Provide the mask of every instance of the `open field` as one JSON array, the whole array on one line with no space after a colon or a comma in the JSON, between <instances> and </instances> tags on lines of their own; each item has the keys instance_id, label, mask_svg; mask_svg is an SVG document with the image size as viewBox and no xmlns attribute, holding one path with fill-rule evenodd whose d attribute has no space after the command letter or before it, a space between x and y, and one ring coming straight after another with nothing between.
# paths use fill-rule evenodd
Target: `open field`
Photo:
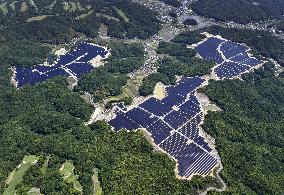
<instances>
[{"instance_id":1,"label":"open field","mask_svg":"<svg viewBox=\"0 0 284 195\"><path fill-rule=\"evenodd\" d=\"M75 176L74 170L74 166L72 162L68 162L68 161L64 163L60 169L60 173L63 175L63 179L67 181L69 183L73 183L75 189L79 191L82 191L82 187L78 180L78 176L76 174Z\"/></svg>"},{"instance_id":2,"label":"open field","mask_svg":"<svg viewBox=\"0 0 284 195\"><path fill-rule=\"evenodd\" d=\"M3 12L1 13L7 14L8 13L7 2L0 4L0 13Z\"/></svg>"},{"instance_id":3,"label":"open field","mask_svg":"<svg viewBox=\"0 0 284 195\"><path fill-rule=\"evenodd\" d=\"M27 19L27 22L40 21L45 19L49 17L52 17L54 15L40 15L42 16L38 16L32 17Z\"/></svg>"},{"instance_id":4,"label":"open field","mask_svg":"<svg viewBox=\"0 0 284 195\"><path fill-rule=\"evenodd\" d=\"M29 192L28 191L28 195L41 195L40 190L39 188L33 188L35 187L31 188Z\"/></svg>"},{"instance_id":5,"label":"open field","mask_svg":"<svg viewBox=\"0 0 284 195\"><path fill-rule=\"evenodd\" d=\"M25 156L22 162L16 169L11 172L6 182L7 187L6 188L3 194L4 195L10 195L15 194L15 189L22 181L23 177L25 173L32 165L36 163L39 158L40 157L38 157L34 155L28 155L30 156Z\"/></svg>"},{"instance_id":6,"label":"open field","mask_svg":"<svg viewBox=\"0 0 284 195\"><path fill-rule=\"evenodd\" d=\"M100 181L98 179L98 170L96 167L94 170L94 174L92 180L93 180L94 190L94 195L101 195L103 194L102 189L100 185Z\"/></svg>"},{"instance_id":7,"label":"open field","mask_svg":"<svg viewBox=\"0 0 284 195\"><path fill-rule=\"evenodd\" d=\"M116 11L119 16L122 17L125 22L129 22L129 19L121 9L115 8Z\"/></svg>"}]
</instances>

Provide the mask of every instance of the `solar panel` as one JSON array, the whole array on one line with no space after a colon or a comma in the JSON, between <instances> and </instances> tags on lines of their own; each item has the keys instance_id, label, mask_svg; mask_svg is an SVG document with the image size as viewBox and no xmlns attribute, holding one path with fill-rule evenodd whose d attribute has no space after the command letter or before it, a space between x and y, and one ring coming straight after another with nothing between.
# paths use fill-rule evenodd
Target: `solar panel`
<instances>
[{"instance_id":1,"label":"solar panel","mask_svg":"<svg viewBox=\"0 0 284 195\"><path fill-rule=\"evenodd\" d=\"M119 113L115 113L117 114L116 118L115 118L108 122L111 126L113 126L115 131L119 131L120 129L135 130L141 127L136 123L130 119L126 116L125 115L123 112L117 112Z\"/></svg>"},{"instance_id":2,"label":"solar panel","mask_svg":"<svg viewBox=\"0 0 284 195\"><path fill-rule=\"evenodd\" d=\"M133 121L140 126L144 128L147 128L149 125L158 120L158 118L153 115L150 114L143 110L139 108L135 108L125 113L125 116Z\"/></svg>"},{"instance_id":3,"label":"solar panel","mask_svg":"<svg viewBox=\"0 0 284 195\"><path fill-rule=\"evenodd\" d=\"M187 143L186 145L187 140L186 138L182 136L178 133L175 133L170 136L162 143L159 146L168 153L172 156L176 158L178 158L183 150L183 149L187 147Z\"/></svg>"},{"instance_id":4,"label":"solar panel","mask_svg":"<svg viewBox=\"0 0 284 195\"><path fill-rule=\"evenodd\" d=\"M73 63L71 64L67 66L65 66L69 69L78 77L91 71L95 68L94 67L87 63Z\"/></svg>"},{"instance_id":5,"label":"solar panel","mask_svg":"<svg viewBox=\"0 0 284 195\"><path fill-rule=\"evenodd\" d=\"M154 141L157 145L159 144L169 136L170 136L170 132L172 129L165 123L161 120L160 119L150 125L147 129L151 134L151 136L154 140Z\"/></svg>"},{"instance_id":6,"label":"solar panel","mask_svg":"<svg viewBox=\"0 0 284 195\"><path fill-rule=\"evenodd\" d=\"M221 43L225 42L224 41L220 39L212 37L211 37L206 40L206 41L199 45L195 48L198 54L203 58L207 60L211 60L216 62L218 64L222 63L224 61L221 55L217 50Z\"/></svg>"},{"instance_id":7,"label":"solar panel","mask_svg":"<svg viewBox=\"0 0 284 195\"><path fill-rule=\"evenodd\" d=\"M249 70L250 68L262 63L263 62L259 60L251 57L250 58L247 52L248 48L241 44L230 41L219 39L212 37L207 39L207 40L200 44L195 48L197 52L202 58L215 61L219 66L215 70L215 72L220 79L233 78L239 76L243 73Z\"/></svg>"},{"instance_id":8,"label":"solar panel","mask_svg":"<svg viewBox=\"0 0 284 195\"><path fill-rule=\"evenodd\" d=\"M200 147L193 143L187 143L187 139L177 133L174 133L174 134L167 138L164 142L160 144L160 147L175 158L178 162L178 165L179 175L183 176L188 177L193 174L208 174L217 163L217 159L212 156L200 148Z\"/></svg>"},{"instance_id":9,"label":"solar panel","mask_svg":"<svg viewBox=\"0 0 284 195\"><path fill-rule=\"evenodd\" d=\"M177 129L187 122L188 118L185 117L181 112L173 110L171 113L165 116L164 121L168 123L172 128Z\"/></svg>"},{"instance_id":10,"label":"solar panel","mask_svg":"<svg viewBox=\"0 0 284 195\"><path fill-rule=\"evenodd\" d=\"M181 128L178 131L185 136L190 139L193 139L199 136L199 131L198 127L201 121L201 114L199 114L196 116L189 122Z\"/></svg>"},{"instance_id":11,"label":"solar panel","mask_svg":"<svg viewBox=\"0 0 284 195\"><path fill-rule=\"evenodd\" d=\"M139 107L140 107L157 116L162 116L164 115L170 111L170 108L165 106L164 107L164 103L160 101L155 98L151 97L153 98L151 98L139 105Z\"/></svg>"},{"instance_id":12,"label":"solar panel","mask_svg":"<svg viewBox=\"0 0 284 195\"><path fill-rule=\"evenodd\" d=\"M38 65L28 68L24 68L19 66L15 67L16 73L16 80L18 84L18 87L22 87L24 84L28 84L32 85L36 83L41 82L50 78L61 75L64 76L69 76L68 71L72 73L75 76L81 76L81 75L91 71L93 68L88 62L89 60L94 58L99 55L104 58L109 52L102 47L87 43L83 43L78 45L76 49L67 53L66 55L60 56L57 62L51 66ZM67 72L63 70L68 70Z\"/></svg>"},{"instance_id":13,"label":"solar panel","mask_svg":"<svg viewBox=\"0 0 284 195\"><path fill-rule=\"evenodd\" d=\"M250 67L243 64L239 64L232 62L225 62L225 63L216 68L215 71L216 75L221 79L228 78L232 78L240 75L240 74L245 72L249 70L250 68Z\"/></svg>"},{"instance_id":14,"label":"solar panel","mask_svg":"<svg viewBox=\"0 0 284 195\"><path fill-rule=\"evenodd\" d=\"M199 169L195 171L194 169L192 173L201 173L202 170L205 174L207 170L211 171L208 159L199 163L198 158L199 157L211 159L209 154L205 153L205 149L210 152L211 147L206 148L206 142L202 143L199 140L199 132L198 125L201 123L203 115L202 116L200 105L196 97L193 95L196 90L204 81L203 79L197 77L189 78L184 77L174 86L167 87L167 97L161 100L158 100L152 97L142 103L137 107L118 115L118 120L114 119L108 123L117 129L126 128L127 119L131 119L131 125L130 130L138 127L136 125L143 127L148 131L156 144L165 151L172 156L178 161L178 166L180 171L180 175L188 177L191 170L190 168L195 168L191 164L196 165ZM195 138L203 149L192 142ZM190 139L192 143L189 145ZM187 122L191 119L190 123ZM136 124L132 124L133 121Z\"/></svg>"},{"instance_id":15,"label":"solar panel","mask_svg":"<svg viewBox=\"0 0 284 195\"><path fill-rule=\"evenodd\" d=\"M245 46L229 41L222 43L220 47L220 50L227 59L231 58L241 53L246 53L247 48Z\"/></svg>"},{"instance_id":16,"label":"solar panel","mask_svg":"<svg viewBox=\"0 0 284 195\"><path fill-rule=\"evenodd\" d=\"M200 146L204 149L209 152L213 151L212 150L209 146L208 143L206 143L203 137L197 136L199 137L195 137L194 140L195 143Z\"/></svg>"}]
</instances>

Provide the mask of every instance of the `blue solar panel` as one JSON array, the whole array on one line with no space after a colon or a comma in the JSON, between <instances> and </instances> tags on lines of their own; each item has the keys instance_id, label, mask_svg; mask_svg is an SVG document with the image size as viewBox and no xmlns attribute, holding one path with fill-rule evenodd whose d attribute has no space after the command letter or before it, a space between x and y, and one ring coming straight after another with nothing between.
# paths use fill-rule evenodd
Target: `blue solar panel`
<instances>
[{"instance_id":1,"label":"blue solar panel","mask_svg":"<svg viewBox=\"0 0 284 195\"><path fill-rule=\"evenodd\" d=\"M136 123L131 120L132 119L127 118L123 112L117 112L119 113L115 113L117 114L116 118L115 118L108 122L111 126L113 126L115 131L119 131L120 129L135 130L141 127Z\"/></svg>"},{"instance_id":2,"label":"blue solar panel","mask_svg":"<svg viewBox=\"0 0 284 195\"><path fill-rule=\"evenodd\" d=\"M178 157L179 159L180 154L183 149L187 147L187 139L179 134L179 133L174 132L176 133L173 134L169 137L162 143L158 146L160 147L168 153L177 159Z\"/></svg>"},{"instance_id":3,"label":"blue solar panel","mask_svg":"<svg viewBox=\"0 0 284 195\"><path fill-rule=\"evenodd\" d=\"M125 113L125 116L133 121L137 124L144 128L147 128L149 125L158 120L158 118L154 116L139 108L135 108Z\"/></svg>"},{"instance_id":4,"label":"blue solar panel","mask_svg":"<svg viewBox=\"0 0 284 195\"><path fill-rule=\"evenodd\" d=\"M185 98L179 95L173 93L169 93L171 94L168 94L168 96L162 100L163 105L167 108L170 109L174 106L178 106L183 103L183 102Z\"/></svg>"},{"instance_id":5,"label":"blue solar panel","mask_svg":"<svg viewBox=\"0 0 284 195\"><path fill-rule=\"evenodd\" d=\"M165 104L159 100L158 100L155 98L151 98L149 99L138 106L157 116L162 116L164 115L170 111L170 108L163 105Z\"/></svg>"},{"instance_id":6,"label":"blue solar panel","mask_svg":"<svg viewBox=\"0 0 284 195\"><path fill-rule=\"evenodd\" d=\"M165 116L164 121L168 123L172 128L177 129L187 122L188 120L189 119L185 117L181 112L177 111L172 111L171 113Z\"/></svg>"},{"instance_id":7,"label":"blue solar panel","mask_svg":"<svg viewBox=\"0 0 284 195\"><path fill-rule=\"evenodd\" d=\"M251 58L247 60L242 63L251 67L257 66L258 65L262 63L263 62L259 60L254 58Z\"/></svg>"},{"instance_id":8,"label":"blue solar panel","mask_svg":"<svg viewBox=\"0 0 284 195\"><path fill-rule=\"evenodd\" d=\"M245 46L238 43L235 43L231 41L222 40L217 38L213 38L211 37L199 45L195 48L198 54L203 58L209 60L214 60L217 64L221 65L215 69L215 72L220 79L233 78L239 76L243 73L250 69L250 68L262 63L263 62L259 60L254 58L249 57L247 52L248 48Z\"/></svg>"},{"instance_id":9,"label":"blue solar panel","mask_svg":"<svg viewBox=\"0 0 284 195\"><path fill-rule=\"evenodd\" d=\"M208 174L217 163L217 159L216 159L196 145L197 144L192 143L188 144L187 142L188 140L179 134L178 133L174 133L174 134L167 138L164 142L160 144L160 147L174 157L178 162L178 166L179 174L182 176L188 177L192 174Z\"/></svg>"},{"instance_id":10,"label":"blue solar panel","mask_svg":"<svg viewBox=\"0 0 284 195\"><path fill-rule=\"evenodd\" d=\"M73 51L71 51L64 56L60 56L56 64L51 65L53 66L36 65L32 67L28 68L19 67L15 67L16 73L16 80L18 84L18 87L22 87L24 84L28 84L32 85L34 84L59 75L67 76L69 75L66 71L62 70L66 68L75 76L80 76L85 73L89 72L94 68L89 64L87 63L89 60L94 58L99 55L104 58L108 53L108 51L101 47L86 43L82 43ZM75 63L79 61L81 63Z\"/></svg>"},{"instance_id":11,"label":"blue solar panel","mask_svg":"<svg viewBox=\"0 0 284 195\"><path fill-rule=\"evenodd\" d=\"M199 103L196 97L194 96L190 96L190 99L183 103L180 107L179 112L181 112L183 116L187 118L187 119L191 119L192 118L201 111Z\"/></svg>"},{"instance_id":12,"label":"blue solar panel","mask_svg":"<svg viewBox=\"0 0 284 195\"><path fill-rule=\"evenodd\" d=\"M176 84L178 85L172 86L167 88L167 92L168 94L179 95L183 97L185 97L190 93L196 90L205 80L198 77L188 78L184 77Z\"/></svg>"},{"instance_id":13,"label":"blue solar panel","mask_svg":"<svg viewBox=\"0 0 284 195\"><path fill-rule=\"evenodd\" d=\"M227 59L231 58L241 53L246 53L247 48L245 46L229 41L222 43L220 47L220 50Z\"/></svg>"},{"instance_id":14,"label":"blue solar panel","mask_svg":"<svg viewBox=\"0 0 284 195\"><path fill-rule=\"evenodd\" d=\"M179 132L183 134L185 136L190 139L193 139L199 136L199 131L198 127L201 122L201 114L198 115L185 125L180 129L179 128Z\"/></svg>"},{"instance_id":15,"label":"blue solar panel","mask_svg":"<svg viewBox=\"0 0 284 195\"><path fill-rule=\"evenodd\" d=\"M197 173L201 174L211 170L210 167L212 168L217 162L217 160L208 154L193 142L189 144L190 140L196 139L201 147L201 143L199 140L199 133L198 126L201 122L203 114L200 114L201 109L197 98L193 95L196 90L204 81L203 79L197 77L193 78L186 78L184 77L178 82L176 86L171 86L167 88L167 97L161 100L158 100L152 97L139 105L138 107L134 108L123 114L119 114L117 118L109 122L115 129L126 128L127 119L131 120L132 125L137 129L137 125L145 128L151 135L154 141L154 143L158 145L177 160L180 173L180 175L188 177L192 173ZM206 148L206 142L202 143L202 147L210 151L210 147ZM196 165L199 170L194 170ZM191 118L191 122L187 123ZM202 161L198 162L200 158Z\"/></svg>"},{"instance_id":16,"label":"blue solar panel","mask_svg":"<svg viewBox=\"0 0 284 195\"><path fill-rule=\"evenodd\" d=\"M172 129L165 123L161 120L157 120L156 122L151 124L147 129L150 132L152 136L151 136L154 140L154 141L157 145L159 144L169 136L170 136L170 132Z\"/></svg>"},{"instance_id":17,"label":"blue solar panel","mask_svg":"<svg viewBox=\"0 0 284 195\"><path fill-rule=\"evenodd\" d=\"M209 152L213 151L212 150L209 146L208 143L205 142L204 138L199 136L200 137L196 137L194 140L195 143L200 146L204 149Z\"/></svg>"},{"instance_id":18,"label":"blue solar panel","mask_svg":"<svg viewBox=\"0 0 284 195\"><path fill-rule=\"evenodd\" d=\"M94 67L87 63L73 63L71 64L67 66L65 66L69 69L78 77L93 70Z\"/></svg>"},{"instance_id":19,"label":"blue solar panel","mask_svg":"<svg viewBox=\"0 0 284 195\"><path fill-rule=\"evenodd\" d=\"M249 60L247 59L251 59L250 58L247 53L240 53L240 54L230 59L232 61L238 63L244 63L242 62Z\"/></svg>"},{"instance_id":20,"label":"blue solar panel","mask_svg":"<svg viewBox=\"0 0 284 195\"><path fill-rule=\"evenodd\" d=\"M218 64L222 63L224 61L221 55L217 50L220 44L224 42L223 40L216 38L213 37L209 38L204 42L199 45L195 48L198 54L203 58L207 60L215 61Z\"/></svg>"},{"instance_id":21,"label":"blue solar panel","mask_svg":"<svg viewBox=\"0 0 284 195\"><path fill-rule=\"evenodd\" d=\"M64 75L68 76L68 74L61 68L57 68L59 69L56 69L52 71L46 73L47 77L47 78L51 78L62 75L63 76ZM45 78L44 80L46 80Z\"/></svg>"},{"instance_id":22,"label":"blue solar panel","mask_svg":"<svg viewBox=\"0 0 284 195\"><path fill-rule=\"evenodd\" d=\"M240 74L245 72L249 70L250 68L251 67L242 64L238 64L233 62L225 62L225 63L215 69L215 72L217 76L221 79L228 78L232 78L240 75Z\"/></svg>"},{"instance_id":23,"label":"blue solar panel","mask_svg":"<svg viewBox=\"0 0 284 195\"><path fill-rule=\"evenodd\" d=\"M217 159L213 157L194 144L192 143L190 144L192 145L189 149L188 147L186 152L183 152L188 154L184 155L182 159L181 159L178 167L179 169L180 174L185 176L187 177L193 174L200 174L204 175L209 173L217 163Z\"/></svg>"}]
</instances>

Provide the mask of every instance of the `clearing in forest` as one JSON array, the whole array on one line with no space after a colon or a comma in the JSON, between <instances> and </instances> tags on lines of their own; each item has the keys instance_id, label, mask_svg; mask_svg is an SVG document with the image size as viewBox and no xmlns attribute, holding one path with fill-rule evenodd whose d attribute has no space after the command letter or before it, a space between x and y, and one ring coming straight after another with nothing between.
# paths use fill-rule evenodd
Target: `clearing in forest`
<instances>
[{"instance_id":1,"label":"clearing in forest","mask_svg":"<svg viewBox=\"0 0 284 195\"><path fill-rule=\"evenodd\" d=\"M94 195L101 195L103 194L102 189L100 185L100 181L98 179L98 170L96 167L94 170L94 174L92 180L93 180L94 190Z\"/></svg>"},{"instance_id":2,"label":"clearing in forest","mask_svg":"<svg viewBox=\"0 0 284 195\"><path fill-rule=\"evenodd\" d=\"M38 161L39 157L38 157L34 155L28 155L30 156L25 156L21 164L17 165L19 166L11 172L6 182L7 187L6 187L4 192L3 195L9 195L17 193L15 191L15 190L17 186L18 185L22 182L23 178L24 175L27 170Z\"/></svg>"},{"instance_id":3,"label":"clearing in forest","mask_svg":"<svg viewBox=\"0 0 284 195\"><path fill-rule=\"evenodd\" d=\"M81 192L82 191L82 187L78 180L78 175L75 175L74 170L75 167L74 166L72 162L67 161L67 162L64 163L60 169L60 173L63 175L63 179L69 183L73 183L75 189Z\"/></svg>"}]
</instances>

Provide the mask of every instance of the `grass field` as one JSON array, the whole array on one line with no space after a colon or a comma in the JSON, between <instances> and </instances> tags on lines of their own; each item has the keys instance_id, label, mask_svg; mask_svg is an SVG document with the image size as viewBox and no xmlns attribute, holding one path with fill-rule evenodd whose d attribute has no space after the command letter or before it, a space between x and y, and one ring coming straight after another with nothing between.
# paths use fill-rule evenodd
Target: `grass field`
<instances>
[{"instance_id":1,"label":"grass field","mask_svg":"<svg viewBox=\"0 0 284 195\"><path fill-rule=\"evenodd\" d=\"M43 165L40 170L42 174L45 174L47 170L49 159L49 157L47 157Z\"/></svg>"},{"instance_id":2,"label":"grass field","mask_svg":"<svg viewBox=\"0 0 284 195\"><path fill-rule=\"evenodd\" d=\"M75 189L79 191L82 191L82 187L78 180L78 176L76 174L75 176L74 170L74 166L72 162L70 162L68 161L64 163L60 169L60 173L63 175L63 179L67 181L69 183L73 183Z\"/></svg>"},{"instance_id":3,"label":"grass field","mask_svg":"<svg viewBox=\"0 0 284 195\"><path fill-rule=\"evenodd\" d=\"M20 12L24 12L28 10L28 6L26 2L23 2L21 7Z\"/></svg>"},{"instance_id":4,"label":"grass field","mask_svg":"<svg viewBox=\"0 0 284 195\"><path fill-rule=\"evenodd\" d=\"M127 17L123 11L117 8L115 8L116 11L119 16L122 17L125 22L129 22L129 18Z\"/></svg>"},{"instance_id":5,"label":"grass field","mask_svg":"<svg viewBox=\"0 0 284 195\"><path fill-rule=\"evenodd\" d=\"M7 2L3 2L5 3L1 3L0 6L0 13L3 12L1 13L7 14L8 12Z\"/></svg>"},{"instance_id":6,"label":"grass field","mask_svg":"<svg viewBox=\"0 0 284 195\"><path fill-rule=\"evenodd\" d=\"M29 18L26 20L27 22L40 21L45 19L49 17L52 17L54 15L40 15L42 16L37 16Z\"/></svg>"},{"instance_id":7,"label":"grass field","mask_svg":"<svg viewBox=\"0 0 284 195\"><path fill-rule=\"evenodd\" d=\"M34 155L28 155L30 156L25 156L21 164L19 164L19 166L11 172L6 182L7 187L6 187L4 192L3 195L11 195L15 194L15 190L18 184L19 185L22 181L23 177L25 173L32 165L36 163L39 158L40 157L38 157Z\"/></svg>"},{"instance_id":8,"label":"grass field","mask_svg":"<svg viewBox=\"0 0 284 195\"><path fill-rule=\"evenodd\" d=\"M101 195L103 194L102 189L100 185L100 181L98 179L98 170L96 167L94 170L93 180L94 186L94 195Z\"/></svg>"},{"instance_id":9,"label":"grass field","mask_svg":"<svg viewBox=\"0 0 284 195\"><path fill-rule=\"evenodd\" d=\"M41 194L40 191L40 189L38 188L31 188L28 193L28 195L37 195Z\"/></svg>"}]
</instances>

